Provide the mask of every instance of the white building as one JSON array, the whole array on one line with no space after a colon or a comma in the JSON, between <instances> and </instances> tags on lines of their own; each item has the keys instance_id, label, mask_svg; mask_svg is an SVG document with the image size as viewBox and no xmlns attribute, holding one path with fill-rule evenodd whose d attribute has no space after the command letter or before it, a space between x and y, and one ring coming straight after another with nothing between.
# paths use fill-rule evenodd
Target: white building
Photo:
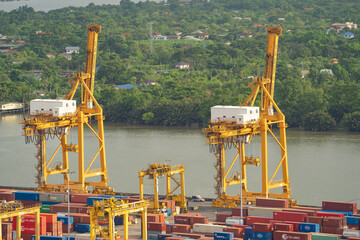
<instances>
[{"instance_id":1,"label":"white building","mask_svg":"<svg viewBox=\"0 0 360 240\"><path fill-rule=\"evenodd\" d=\"M76 113L76 101L74 100L65 100L45 99L35 99L30 101L30 115L44 115L58 117L73 115Z\"/></svg>"},{"instance_id":2,"label":"white building","mask_svg":"<svg viewBox=\"0 0 360 240\"><path fill-rule=\"evenodd\" d=\"M211 123L224 122L240 124L247 124L257 122L259 119L260 114L259 107L237 106L223 106L219 105L211 107Z\"/></svg>"},{"instance_id":3,"label":"white building","mask_svg":"<svg viewBox=\"0 0 360 240\"><path fill-rule=\"evenodd\" d=\"M75 53L79 53L80 49L80 47L66 47L65 50L66 53L70 54Z\"/></svg>"}]
</instances>

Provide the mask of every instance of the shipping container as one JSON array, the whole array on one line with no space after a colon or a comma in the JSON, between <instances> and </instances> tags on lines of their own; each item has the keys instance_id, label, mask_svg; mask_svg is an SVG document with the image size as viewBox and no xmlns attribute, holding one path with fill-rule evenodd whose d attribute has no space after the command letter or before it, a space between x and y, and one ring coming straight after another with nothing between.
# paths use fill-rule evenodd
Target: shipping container
<instances>
[{"instance_id":1,"label":"shipping container","mask_svg":"<svg viewBox=\"0 0 360 240\"><path fill-rule=\"evenodd\" d=\"M280 199L262 198L256 198L256 204L254 204L258 207L262 207L279 208L288 208L289 206L289 200L285 199Z\"/></svg>"},{"instance_id":2,"label":"shipping container","mask_svg":"<svg viewBox=\"0 0 360 240\"><path fill-rule=\"evenodd\" d=\"M191 216L190 221L190 225L193 226L193 224L197 223L208 224L208 217L202 216Z\"/></svg>"},{"instance_id":3,"label":"shipping container","mask_svg":"<svg viewBox=\"0 0 360 240\"><path fill-rule=\"evenodd\" d=\"M90 232L90 224L83 224L79 223L75 225L75 231L79 233L86 233Z\"/></svg>"},{"instance_id":4,"label":"shipping container","mask_svg":"<svg viewBox=\"0 0 360 240\"><path fill-rule=\"evenodd\" d=\"M275 211L273 214L274 221L275 220L293 221L298 222L304 222L306 217L309 215L306 213L291 212Z\"/></svg>"},{"instance_id":5,"label":"shipping container","mask_svg":"<svg viewBox=\"0 0 360 240\"><path fill-rule=\"evenodd\" d=\"M253 216L250 216L246 217L246 219L245 224L248 225L252 225L254 223L270 223L271 220L273 220L273 218L269 217Z\"/></svg>"},{"instance_id":6,"label":"shipping container","mask_svg":"<svg viewBox=\"0 0 360 240\"><path fill-rule=\"evenodd\" d=\"M327 217L329 218L324 218L323 221L323 226L327 226L332 227L342 228L346 226L346 220L345 218L337 217Z\"/></svg>"},{"instance_id":7,"label":"shipping container","mask_svg":"<svg viewBox=\"0 0 360 240\"><path fill-rule=\"evenodd\" d=\"M299 226L299 231L302 232L320 232L320 225L315 223L300 223Z\"/></svg>"},{"instance_id":8,"label":"shipping container","mask_svg":"<svg viewBox=\"0 0 360 240\"><path fill-rule=\"evenodd\" d=\"M312 235L312 240L339 240L341 239L341 235L332 234L320 233L314 233L310 234Z\"/></svg>"},{"instance_id":9,"label":"shipping container","mask_svg":"<svg viewBox=\"0 0 360 240\"><path fill-rule=\"evenodd\" d=\"M273 226L273 230L276 231L294 231L293 226L292 224L278 223L274 223Z\"/></svg>"},{"instance_id":10,"label":"shipping container","mask_svg":"<svg viewBox=\"0 0 360 240\"><path fill-rule=\"evenodd\" d=\"M59 221L63 222L64 225L73 224L73 217L63 216L65 217L59 216L57 216L57 221Z\"/></svg>"},{"instance_id":11,"label":"shipping container","mask_svg":"<svg viewBox=\"0 0 360 240\"><path fill-rule=\"evenodd\" d=\"M24 192L16 191L15 193L14 191L14 196L15 200L19 200L30 201L39 202L39 193L37 192Z\"/></svg>"},{"instance_id":12,"label":"shipping container","mask_svg":"<svg viewBox=\"0 0 360 240\"><path fill-rule=\"evenodd\" d=\"M275 231L273 235L275 237L272 239L277 240L311 240L311 234L309 233L292 232L286 231Z\"/></svg>"},{"instance_id":13,"label":"shipping container","mask_svg":"<svg viewBox=\"0 0 360 240\"><path fill-rule=\"evenodd\" d=\"M324 217L326 218L331 217L335 217L342 218L346 215L343 213L333 212L329 212L319 211L316 213L316 216L320 217Z\"/></svg>"},{"instance_id":14,"label":"shipping container","mask_svg":"<svg viewBox=\"0 0 360 240\"><path fill-rule=\"evenodd\" d=\"M178 233L174 232L173 234L177 236L186 237L186 238L195 239L200 239L205 238L205 234L193 233Z\"/></svg>"},{"instance_id":15,"label":"shipping container","mask_svg":"<svg viewBox=\"0 0 360 240\"><path fill-rule=\"evenodd\" d=\"M248 216L248 207L246 206L241 206L243 207L239 207L232 208L232 214L233 218L235 216L241 216L241 208L242 208L242 216L244 217Z\"/></svg>"},{"instance_id":16,"label":"shipping container","mask_svg":"<svg viewBox=\"0 0 360 240\"><path fill-rule=\"evenodd\" d=\"M163 232L166 233L166 224L164 223L148 222L147 225L148 232L149 231Z\"/></svg>"},{"instance_id":17,"label":"shipping container","mask_svg":"<svg viewBox=\"0 0 360 240\"><path fill-rule=\"evenodd\" d=\"M264 233L272 232L272 227L270 223L254 223L252 226L252 231L255 232L266 232Z\"/></svg>"},{"instance_id":18,"label":"shipping container","mask_svg":"<svg viewBox=\"0 0 360 240\"><path fill-rule=\"evenodd\" d=\"M227 217L225 221L226 225L244 225L245 223L245 217L238 217L234 216L236 217Z\"/></svg>"},{"instance_id":19,"label":"shipping container","mask_svg":"<svg viewBox=\"0 0 360 240\"><path fill-rule=\"evenodd\" d=\"M291 208L285 208L287 209L282 209L282 211L287 212L291 212L306 213L309 215L307 216L316 216L317 211L313 210L301 209L295 208L297 209Z\"/></svg>"},{"instance_id":20,"label":"shipping container","mask_svg":"<svg viewBox=\"0 0 360 240\"><path fill-rule=\"evenodd\" d=\"M253 231L252 235L252 239L263 240L271 240L272 238L272 233L270 232L257 232Z\"/></svg>"},{"instance_id":21,"label":"shipping container","mask_svg":"<svg viewBox=\"0 0 360 240\"><path fill-rule=\"evenodd\" d=\"M214 232L214 240L234 240L234 234L231 232Z\"/></svg>"},{"instance_id":22,"label":"shipping container","mask_svg":"<svg viewBox=\"0 0 360 240\"><path fill-rule=\"evenodd\" d=\"M173 224L172 227L172 231L175 232L186 233L190 233L191 229L191 225L181 224Z\"/></svg>"},{"instance_id":23,"label":"shipping container","mask_svg":"<svg viewBox=\"0 0 360 240\"><path fill-rule=\"evenodd\" d=\"M49 202L64 203L68 201L68 197L67 193L40 193L39 196L39 201L44 202Z\"/></svg>"},{"instance_id":24,"label":"shipping container","mask_svg":"<svg viewBox=\"0 0 360 240\"><path fill-rule=\"evenodd\" d=\"M172 237L175 235L171 234L159 234L157 240L166 240L164 239L168 237Z\"/></svg>"},{"instance_id":25,"label":"shipping container","mask_svg":"<svg viewBox=\"0 0 360 240\"><path fill-rule=\"evenodd\" d=\"M272 217L274 211L282 211L282 209L278 208L260 207L248 207L248 216L268 216Z\"/></svg>"},{"instance_id":26,"label":"shipping container","mask_svg":"<svg viewBox=\"0 0 360 240\"><path fill-rule=\"evenodd\" d=\"M177 224L185 224L189 225L190 223L190 221L191 215L179 214L181 215L175 215L174 218L174 223Z\"/></svg>"},{"instance_id":27,"label":"shipping container","mask_svg":"<svg viewBox=\"0 0 360 240\"><path fill-rule=\"evenodd\" d=\"M343 233L342 233L344 237L353 237L360 238L360 231L358 230L347 229L343 229Z\"/></svg>"},{"instance_id":28,"label":"shipping container","mask_svg":"<svg viewBox=\"0 0 360 240\"><path fill-rule=\"evenodd\" d=\"M360 217L348 216L344 217L346 218L347 225L360 225L360 220L359 222Z\"/></svg>"},{"instance_id":29,"label":"shipping container","mask_svg":"<svg viewBox=\"0 0 360 240\"><path fill-rule=\"evenodd\" d=\"M239 238L244 237L244 230L245 228L229 227L225 227L224 229L223 227L223 232L232 232L234 234L234 238Z\"/></svg>"},{"instance_id":30,"label":"shipping container","mask_svg":"<svg viewBox=\"0 0 360 240\"><path fill-rule=\"evenodd\" d=\"M245 236L248 237L252 237L252 232L253 234L252 227L246 227L245 230Z\"/></svg>"},{"instance_id":31,"label":"shipping container","mask_svg":"<svg viewBox=\"0 0 360 240\"><path fill-rule=\"evenodd\" d=\"M347 212L351 212L354 214L358 213L357 212L357 203L342 202L332 201L323 201L322 204L322 209L325 210L340 211Z\"/></svg>"},{"instance_id":32,"label":"shipping container","mask_svg":"<svg viewBox=\"0 0 360 240\"><path fill-rule=\"evenodd\" d=\"M222 232L225 226L216 225L208 224L203 224L197 223L193 225L193 232L201 233L205 233L212 234L215 232Z\"/></svg>"},{"instance_id":33,"label":"shipping container","mask_svg":"<svg viewBox=\"0 0 360 240\"><path fill-rule=\"evenodd\" d=\"M225 222L227 218L232 216L232 212L223 212L219 213L216 213L216 221L219 222Z\"/></svg>"},{"instance_id":34,"label":"shipping container","mask_svg":"<svg viewBox=\"0 0 360 240\"><path fill-rule=\"evenodd\" d=\"M162 234L166 234L165 232L161 231L149 231L147 232L148 238L149 239L158 239L158 235Z\"/></svg>"},{"instance_id":35,"label":"shipping container","mask_svg":"<svg viewBox=\"0 0 360 240\"><path fill-rule=\"evenodd\" d=\"M342 235L343 234L343 230L345 229L331 226L327 226L323 225L322 230L323 233L336 234Z\"/></svg>"},{"instance_id":36,"label":"shipping container","mask_svg":"<svg viewBox=\"0 0 360 240\"><path fill-rule=\"evenodd\" d=\"M284 221L285 224L289 224L293 225L293 230L295 231L299 231L299 226L300 222L288 221Z\"/></svg>"}]
</instances>

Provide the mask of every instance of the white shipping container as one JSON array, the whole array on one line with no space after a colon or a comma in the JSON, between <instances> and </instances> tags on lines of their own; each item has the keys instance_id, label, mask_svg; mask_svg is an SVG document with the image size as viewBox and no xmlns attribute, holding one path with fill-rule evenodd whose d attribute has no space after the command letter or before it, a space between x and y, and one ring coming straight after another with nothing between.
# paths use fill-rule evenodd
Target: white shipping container
<instances>
[{"instance_id":1,"label":"white shipping container","mask_svg":"<svg viewBox=\"0 0 360 240\"><path fill-rule=\"evenodd\" d=\"M344 229L343 232L343 236L346 237L354 237L359 238L360 236L360 231L358 230L348 229Z\"/></svg>"},{"instance_id":2,"label":"white shipping container","mask_svg":"<svg viewBox=\"0 0 360 240\"><path fill-rule=\"evenodd\" d=\"M58 202L63 203L67 202L68 197L67 194L49 193L40 193L39 198L40 202Z\"/></svg>"},{"instance_id":3,"label":"white shipping container","mask_svg":"<svg viewBox=\"0 0 360 240\"><path fill-rule=\"evenodd\" d=\"M74 100L65 100L43 99L36 99L30 101L30 115L46 115L58 117L64 116L73 115L76 113L76 101Z\"/></svg>"},{"instance_id":4,"label":"white shipping container","mask_svg":"<svg viewBox=\"0 0 360 240\"><path fill-rule=\"evenodd\" d=\"M230 122L240 124L246 124L258 121L260 113L259 112L259 107L236 106L224 106L219 105L211 107L211 121L212 123L221 122Z\"/></svg>"},{"instance_id":5,"label":"white shipping container","mask_svg":"<svg viewBox=\"0 0 360 240\"><path fill-rule=\"evenodd\" d=\"M282 211L282 209L281 208L277 208L261 207L248 207L248 216L273 216L273 212L276 211Z\"/></svg>"},{"instance_id":6,"label":"white shipping container","mask_svg":"<svg viewBox=\"0 0 360 240\"><path fill-rule=\"evenodd\" d=\"M90 240L90 234L76 234L75 236L75 240Z\"/></svg>"},{"instance_id":7,"label":"white shipping container","mask_svg":"<svg viewBox=\"0 0 360 240\"><path fill-rule=\"evenodd\" d=\"M240 225L244 225L244 219L240 218L231 217L227 217L225 221L226 225L233 225L235 224Z\"/></svg>"},{"instance_id":8,"label":"white shipping container","mask_svg":"<svg viewBox=\"0 0 360 240\"><path fill-rule=\"evenodd\" d=\"M207 224L203 224L197 223L193 225L193 232L196 233L207 233L222 232L224 227L227 227L225 226L217 225Z\"/></svg>"}]
</instances>

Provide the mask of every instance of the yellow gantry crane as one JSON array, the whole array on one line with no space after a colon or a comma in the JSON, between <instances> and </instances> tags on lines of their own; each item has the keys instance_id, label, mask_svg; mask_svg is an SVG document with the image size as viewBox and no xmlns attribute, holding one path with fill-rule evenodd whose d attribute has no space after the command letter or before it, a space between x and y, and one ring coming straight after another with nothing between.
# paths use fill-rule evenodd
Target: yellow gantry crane
<instances>
[{"instance_id":1,"label":"yellow gantry crane","mask_svg":"<svg viewBox=\"0 0 360 240\"><path fill-rule=\"evenodd\" d=\"M97 236L95 235L100 234L104 239L114 240L117 235L115 229L114 220L115 216L123 215L123 220L124 228L123 239L128 240L128 215L134 213L141 212L142 216L142 239L145 240L147 239L147 207L149 202L144 200L130 203L126 203L126 199L117 200L119 199L111 198L99 201L95 201L93 206L89 207L90 217L90 240L95 240ZM109 223L108 228L100 227L97 220L108 220Z\"/></svg>"},{"instance_id":2,"label":"yellow gantry crane","mask_svg":"<svg viewBox=\"0 0 360 240\"><path fill-rule=\"evenodd\" d=\"M176 165L170 166L172 165L164 164L157 163L155 164L151 164L148 169L139 171L140 200L143 200L144 198L143 186L144 184L143 180L144 176L147 176L155 182L153 182L154 188L154 204L151 210L158 213L160 209L159 199L158 184L158 179L162 176L166 176L166 200L175 200L176 204L180 207L181 211L186 212L188 211L187 206L185 195L185 168L183 164ZM179 195L172 195L180 186L181 192ZM180 174L180 181L174 178L174 174ZM171 179L175 184L174 188L171 188Z\"/></svg>"},{"instance_id":3,"label":"yellow gantry crane","mask_svg":"<svg viewBox=\"0 0 360 240\"><path fill-rule=\"evenodd\" d=\"M24 208L20 202L14 201L9 202L3 201L4 202L0 202L0 227L2 222L3 219L7 219L13 217L17 217L16 222L16 240L21 240L21 222L23 216L27 214L35 214L35 240L40 240L40 206L35 206ZM0 239L4 239L2 235L2 229L0 228Z\"/></svg>"},{"instance_id":4,"label":"yellow gantry crane","mask_svg":"<svg viewBox=\"0 0 360 240\"><path fill-rule=\"evenodd\" d=\"M242 105L241 107L223 106L215 106L212 110L212 118L209 126L203 130L205 133L211 151L215 154L217 161L214 165L217 170L215 190L218 197L213 204L214 207L233 207L240 203L240 195L232 196L226 193L227 187L236 184L241 184L241 187L243 199L242 203L249 202L255 203L256 197L288 199L293 202L290 196L290 182L288 170L286 135L286 128L285 117L277 105L274 100L274 92L276 65L278 45L278 39L282 32L282 28L278 27L268 27L267 32L268 38L266 56L265 76L254 79L249 85L252 90L251 94ZM252 192L248 190L247 165L261 165L261 172L262 192ZM261 137L261 158L257 157L250 157L245 155L245 144L250 144L253 138L258 133ZM274 173L269 172L268 145L268 136L272 136L279 148L280 160L276 163L277 159L271 159L270 163L275 164ZM235 147L236 154L227 169L225 156L226 148ZM237 159L239 159L240 165L240 172L235 172L230 176L230 171L232 170ZM261 98L261 104L260 109L254 106L255 101L260 92ZM278 126L279 132L279 137L276 136L272 130L273 125ZM270 190L278 188L282 189L282 193L271 193ZM226 111L233 115L228 118ZM282 172L282 176L278 177L277 172ZM217 108L219 113L215 115ZM277 174L278 180L274 180Z\"/></svg>"},{"instance_id":5,"label":"yellow gantry crane","mask_svg":"<svg viewBox=\"0 0 360 240\"><path fill-rule=\"evenodd\" d=\"M37 171L36 181L40 191L62 191L67 190L67 182L70 186L70 191L77 192L85 192L92 190L96 192L109 193L113 191L108 187L108 179L106 163L104 130L103 123L104 118L102 109L93 95L97 49L98 35L101 31L101 26L97 25L89 25L87 29L88 35L86 67L85 73L78 73L74 75L70 81L73 85L68 94L61 100L43 100L34 101L34 108L32 111L32 100L30 103L30 118L25 118L23 122L23 133L26 143L31 141L35 143L37 150L36 156L38 163L36 167ZM98 142L98 148L92 159L90 158L89 165L85 168L85 156L84 127L87 126L96 138ZM73 152L77 153L78 163L78 181L71 181L69 175L70 171L69 166L69 152ZM59 139L59 144L55 151L48 155L46 151L46 142L51 138ZM64 184L48 184L48 176L57 174L63 174ZM68 144L68 134L72 128L77 128L77 132L78 144ZM74 107L76 103L72 100L79 86L81 90L81 102L78 106ZM60 151L62 163L54 164L54 158ZM100 159L100 169L91 169L96 159ZM100 182L90 181L86 180L91 177L100 177ZM97 130L91 126L91 119L97 120ZM90 185L92 189L87 189ZM73 111L66 109L74 109Z\"/></svg>"}]
</instances>

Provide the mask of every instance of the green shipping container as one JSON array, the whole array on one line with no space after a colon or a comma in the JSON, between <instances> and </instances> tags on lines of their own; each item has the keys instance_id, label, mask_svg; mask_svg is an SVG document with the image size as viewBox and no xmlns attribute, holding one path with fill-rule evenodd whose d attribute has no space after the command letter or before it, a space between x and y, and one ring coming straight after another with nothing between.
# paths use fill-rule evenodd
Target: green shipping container
<instances>
[{"instance_id":1,"label":"green shipping container","mask_svg":"<svg viewBox=\"0 0 360 240\"><path fill-rule=\"evenodd\" d=\"M333 235L313 233L312 236L312 238L310 239L315 240L340 240L341 238L341 236L339 235Z\"/></svg>"},{"instance_id":2,"label":"green shipping container","mask_svg":"<svg viewBox=\"0 0 360 240\"><path fill-rule=\"evenodd\" d=\"M43 213L50 213L50 205L42 205L40 209L40 212Z\"/></svg>"}]
</instances>

